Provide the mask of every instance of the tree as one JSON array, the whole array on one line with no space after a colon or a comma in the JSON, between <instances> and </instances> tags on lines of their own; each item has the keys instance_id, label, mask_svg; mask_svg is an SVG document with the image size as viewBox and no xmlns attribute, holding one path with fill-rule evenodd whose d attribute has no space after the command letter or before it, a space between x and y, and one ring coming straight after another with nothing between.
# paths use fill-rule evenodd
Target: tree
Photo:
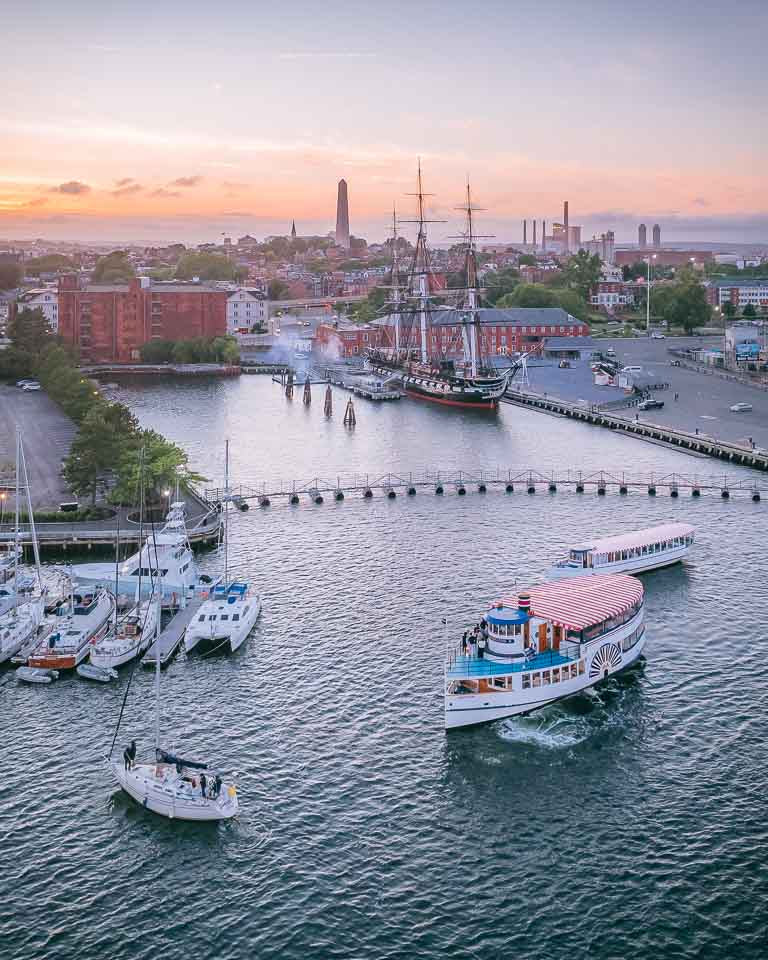
<instances>
[{"instance_id":1,"label":"tree","mask_svg":"<svg viewBox=\"0 0 768 960\"><path fill-rule=\"evenodd\" d=\"M205 252L187 252L181 256L176 267L175 276L178 279L190 280L196 277L205 281L238 281L247 277L247 269L239 267L228 257L223 255Z\"/></svg>"},{"instance_id":2,"label":"tree","mask_svg":"<svg viewBox=\"0 0 768 960\"><path fill-rule=\"evenodd\" d=\"M555 291L559 306L572 316L580 321L585 322L589 322L589 309L587 304L575 290L560 290Z\"/></svg>"},{"instance_id":3,"label":"tree","mask_svg":"<svg viewBox=\"0 0 768 960\"><path fill-rule=\"evenodd\" d=\"M536 257L531 254L520 254L518 258L518 262L519 266L535 266L537 262Z\"/></svg>"},{"instance_id":4,"label":"tree","mask_svg":"<svg viewBox=\"0 0 768 960\"><path fill-rule=\"evenodd\" d=\"M172 358L175 341L164 339L151 340L143 344L140 349L142 361L146 363L161 363L170 362Z\"/></svg>"},{"instance_id":5,"label":"tree","mask_svg":"<svg viewBox=\"0 0 768 960\"><path fill-rule=\"evenodd\" d=\"M743 318L748 319L753 319L757 317L757 310L753 304L749 303L743 309L742 314Z\"/></svg>"},{"instance_id":6,"label":"tree","mask_svg":"<svg viewBox=\"0 0 768 960\"><path fill-rule=\"evenodd\" d=\"M736 314L737 310L735 305L730 301L726 301L722 307L722 315L727 319L732 319Z\"/></svg>"},{"instance_id":7,"label":"tree","mask_svg":"<svg viewBox=\"0 0 768 960\"><path fill-rule=\"evenodd\" d=\"M0 289L7 290L18 287L23 275L22 267L18 263L12 262L0 263Z\"/></svg>"},{"instance_id":8,"label":"tree","mask_svg":"<svg viewBox=\"0 0 768 960\"><path fill-rule=\"evenodd\" d=\"M169 441L153 430L139 430L134 442L128 445L121 456L117 468L117 482L111 493L110 498L113 502L128 503L135 502L140 480L141 469L140 462L140 450L144 449L144 479L145 487L150 493L147 499L154 499L157 504L162 503L162 490L175 484L177 480L193 482L198 482L204 478L188 470L188 456L179 446Z\"/></svg>"},{"instance_id":9,"label":"tree","mask_svg":"<svg viewBox=\"0 0 768 960\"><path fill-rule=\"evenodd\" d=\"M350 320L357 323L370 323L378 317L387 300L387 290L383 287L375 287L370 291L365 300L349 305L347 315Z\"/></svg>"},{"instance_id":10,"label":"tree","mask_svg":"<svg viewBox=\"0 0 768 960\"><path fill-rule=\"evenodd\" d=\"M289 290L289 286L282 281L274 278L268 285L268 300L280 300L284 299Z\"/></svg>"},{"instance_id":11,"label":"tree","mask_svg":"<svg viewBox=\"0 0 768 960\"><path fill-rule=\"evenodd\" d=\"M124 283L135 277L135 271L128 258L127 251L118 250L98 259L91 277L93 283Z\"/></svg>"},{"instance_id":12,"label":"tree","mask_svg":"<svg viewBox=\"0 0 768 960\"><path fill-rule=\"evenodd\" d=\"M541 284L534 284L520 283L509 298L505 298L505 305L519 307L555 307L559 306L558 294Z\"/></svg>"},{"instance_id":13,"label":"tree","mask_svg":"<svg viewBox=\"0 0 768 960\"><path fill-rule=\"evenodd\" d=\"M100 482L99 478L108 471L120 474L120 466L126 458L134 455L139 443L139 426L137 420L127 407L118 403L110 404L102 402L91 409L82 420L79 432L72 445L70 453L64 463L63 476L69 487L79 496L90 496L94 504Z\"/></svg>"},{"instance_id":14,"label":"tree","mask_svg":"<svg viewBox=\"0 0 768 960\"><path fill-rule=\"evenodd\" d=\"M600 279L602 268L602 262L599 254L590 254L586 251L580 250L568 260L564 272L567 284L579 293L585 302L589 296L591 289L597 284Z\"/></svg>"},{"instance_id":15,"label":"tree","mask_svg":"<svg viewBox=\"0 0 768 960\"><path fill-rule=\"evenodd\" d=\"M707 301L705 288L692 276L686 276L681 280L673 284L666 285L653 294L652 305L655 314L659 315L671 327L682 327L687 331L691 331L700 326L706 325L710 318L710 307Z\"/></svg>"},{"instance_id":16,"label":"tree","mask_svg":"<svg viewBox=\"0 0 768 960\"><path fill-rule=\"evenodd\" d=\"M8 336L14 348L18 350L28 352L37 356L41 354L44 349L48 344L53 342L54 336L41 308L24 308L16 312L9 323L7 329Z\"/></svg>"},{"instance_id":17,"label":"tree","mask_svg":"<svg viewBox=\"0 0 768 960\"><path fill-rule=\"evenodd\" d=\"M38 276L42 273L55 273L60 271L71 270L75 269L75 264L73 260L61 254L50 254L25 261L24 266L24 271L27 276Z\"/></svg>"},{"instance_id":18,"label":"tree","mask_svg":"<svg viewBox=\"0 0 768 960\"><path fill-rule=\"evenodd\" d=\"M647 265L643 260L639 260L630 265L622 265L622 276L624 281L627 282L637 279L641 277L646 277L647 273Z\"/></svg>"},{"instance_id":19,"label":"tree","mask_svg":"<svg viewBox=\"0 0 768 960\"><path fill-rule=\"evenodd\" d=\"M520 276L519 271L514 268L506 268L496 271L490 271L484 276L485 298L491 305L498 305L498 301L503 297L512 293L519 282Z\"/></svg>"}]
</instances>

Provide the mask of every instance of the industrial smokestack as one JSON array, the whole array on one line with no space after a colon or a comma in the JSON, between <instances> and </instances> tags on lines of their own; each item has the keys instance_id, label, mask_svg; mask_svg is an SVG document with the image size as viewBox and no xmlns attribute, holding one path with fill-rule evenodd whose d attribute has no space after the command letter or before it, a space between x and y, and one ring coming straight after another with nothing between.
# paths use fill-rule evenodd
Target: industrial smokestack
<instances>
[{"instance_id":1,"label":"industrial smokestack","mask_svg":"<svg viewBox=\"0 0 768 960\"><path fill-rule=\"evenodd\" d=\"M569 252L569 204L566 199L563 206L563 219L564 229L565 253Z\"/></svg>"},{"instance_id":2,"label":"industrial smokestack","mask_svg":"<svg viewBox=\"0 0 768 960\"><path fill-rule=\"evenodd\" d=\"M533 244L534 250L537 249L537 222L534 218L533 223Z\"/></svg>"},{"instance_id":3,"label":"industrial smokestack","mask_svg":"<svg viewBox=\"0 0 768 960\"><path fill-rule=\"evenodd\" d=\"M523 244L527 246L527 221L525 218L523 221Z\"/></svg>"},{"instance_id":4,"label":"industrial smokestack","mask_svg":"<svg viewBox=\"0 0 768 960\"><path fill-rule=\"evenodd\" d=\"M546 249L546 221L542 219L542 250L545 251Z\"/></svg>"}]
</instances>

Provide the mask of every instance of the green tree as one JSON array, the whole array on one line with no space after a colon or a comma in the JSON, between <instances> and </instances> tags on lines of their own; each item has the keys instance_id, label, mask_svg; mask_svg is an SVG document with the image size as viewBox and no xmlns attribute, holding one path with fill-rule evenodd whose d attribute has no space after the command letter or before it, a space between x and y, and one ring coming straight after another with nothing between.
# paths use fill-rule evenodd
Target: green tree
<instances>
[{"instance_id":1,"label":"green tree","mask_svg":"<svg viewBox=\"0 0 768 960\"><path fill-rule=\"evenodd\" d=\"M580 249L574 256L570 257L565 267L564 273L567 284L578 292L585 302L589 296L591 288L595 286L600 279L602 267L602 262L599 254L590 254L586 251Z\"/></svg>"},{"instance_id":2,"label":"green tree","mask_svg":"<svg viewBox=\"0 0 768 960\"><path fill-rule=\"evenodd\" d=\"M681 327L690 332L697 327L706 325L710 319L711 311L707 300L705 288L692 276L686 275L678 282L664 286L652 294L651 306L655 315L659 315L671 327Z\"/></svg>"},{"instance_id":3,"label":"green tree","mask_svg":"<svg viewBox=\"0 0 768 960\"><path fill-rule=\"evenodd\" d=\"M129 445L121 456L117 469L117 481L110 495L110 501L122 503L134 503L140 482L140 450L144 448L144 476L145 488L150 492L148 499L158 505L162 504L162 490L173 486L176 481L199 482L204 478L188 470L188 456L179 446L169 441L153 430L145 429L138 432L136 442Z\"/></svg>"},{"instance_id":4,"label":"green tree","mask_svg":"<svg viewBox=\"0 0 768 960\"><path fill-rule=\"evenodd\" d=\"M520 283L509 298L505 305L517 307L555 307L559 306L558 296L556 292L541 284L534 284Z\"/></svg>"},{"instance_id":5,"label":"green tree","mask_svg":"<svg viewBox=\"0 0 768 960\"><path fill-rule=\"evenodd\" d=\"M129 259L126 251L118 250L98 259L91 277L93 283L109 284L116 283L126 283L135 276L135 271Z\"/></svg>"},{"instance_id":6,"label":"green tree","mask_svg":"<svg viewBox=\"0 0 768 960\"><path fill-rule=\"evenodd\" d=\"M279 279L273 279L268 286L268 300L280 300L285 299L289 289L288 285Z\"/></svg>"},{"instance_id":7,"label":"green tree","mask_svg":"<svg viewBox=\"0 0 768 960\"><path fill-rule=\"evenodd\" d=\"M23 275L22 267L18 263L12 262L0 263L0 289L7 290L18 287Z\"/></svg>"},{"instance_id":8,"label":"green tree","mask_svg":"<svg viewBox=\"0 0 768 960\"><path fill-rule=\"evenodd\" d=\"M133 457L139 445L139 426L137 420L127 407L118 403L110 404L103 402L92 407L82 420L78 434L73 442L70 453L64 463L63 476L69 487L79 496L90 496L94 504L99 484L99 477L108 471L114 471L120 474L120 466L127 457Z\"/></svg>"},{"instance_id":9,"label":"green tree","mask_svg":"<svg viewBox=\"0 0 768 960\"><path fill-rule=\"evenodd\" d=\"M41 308L24 308L17 311L8 324L7 333L13 347L19 350L38 355L55 339Z\"/></svg>"},{"instance_id":10,"label":"green tree","mask_svg":"<svg viewBox=\"0 0 768 960\"><path fill-rule=\"evenodd\" d=\"M520 254L518 258L518 262L519 266L535 266L537 262L536 257L531 254Z\"/></svg>"},{"instance_id":11,"label":"green tree","mask_svg":"<svg viewBox=\"0 0 768 960\"><path fill-rule=\"evenodd\" d=\"M748 319L753 319L757 317L757 310L753 304L749 303L743 309L742 314L743 318Z\"/></svg>"},{"instance_id":12,"label":"green tree","mask_svg":"<svg viewBox=\"0 0 768 960\"><path fill-rule=\"evenodd\" d=\"M558 305L573 317L583 322L589 322L589 307L576 290L563 290L555 291L558 301Z\"/></svg>"},{"instance_id":13,"label":"green tree","mask_svg":"<svg viewBox=\"0 0 768 960\"><path fill-rule=\"evenodd\" d=\"M141 357L143 362L155 364L169 362L172 360L173 350L175 345L174 341L165 339L149 340L141 346Z\"/></svg>"},{"instance_id":14,"label":"green tree","mask_svg":"<svg viewBox=\"0 0 768 960\"><path fill-rule=\"evenodd\" d=\"M630 265L622 265L622 276L624 281L627 282L643 277L647 277L647 265L643 260L639 260Z\"/></svg>"},{"instance_id":15,"label":"green tree","mask_svg":"<svg viewBox=\"0 0 768 960\"><path fill-rule=\"evenodd\" d=\"M354 303L348 305L347 312L348 319L356 323L369 323L376 319L381 313L383 308L387 301L387 290L383 287L375 287L368 294L365 300Z\"/></svg>"},{"instance_id":16,"label":"green tree","mask_svg":"<svg viewBox=\"0 0 768 960\"><path fill-rule=\"evenodd\" d=\"M518 270L514 268L506 268L496 271L490 271L484 276L485 298L491 305L498 305L498 301L503 297L512 293L520 281L520 275Z\"/></svg>"},{"instance_id":17,"label":"green tree","mask_svg":"<svg viewBox=\"0 0 768 960\"><path fill-rule=\"evenodd\" d=\"M24 262L24 271L27 276L38 276L42 273L55 273L61 271L72 270L76 267L73 260L61 254L50 254L41 257L33 258Z\"/></svg>"},{"instance_id":18,"label":"green tree","mask_svg":"<svg viewBox=\"0 0 768 960\"><path fill-rule=\"evenodd\" d=\"M737 310L736 306L730 301L726 301L722 307L722 314L727 320L731 320L736 314Z\"/></svg>"},{"instance_id":19,"label":"green tree","mask_svg":"<svg viewBox=\"0 0 768 960\"><path fill-rule=\"evenodd\" d=\"M204 281L238 281L247 276L247 269L239 267L228 257L223 255L205 252L187 252L181 256L176 267L175 274L176 279L190 280L197 277Z\"/></svg>"}]
</instances>

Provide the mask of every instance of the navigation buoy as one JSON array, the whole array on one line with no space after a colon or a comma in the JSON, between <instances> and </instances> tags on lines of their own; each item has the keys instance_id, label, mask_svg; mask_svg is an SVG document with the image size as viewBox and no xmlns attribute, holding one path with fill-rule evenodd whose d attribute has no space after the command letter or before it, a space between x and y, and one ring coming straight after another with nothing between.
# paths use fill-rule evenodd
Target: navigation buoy
<instances>
[{"instance_id":1,"label":"navigation buoy","mask_svg":"<svg viewBox=\"0 0 768 960\"><path fill-rule=\"evenodd\" d=\"M679 492L677 487L671 487L670 490L670 497L673 498L678 498L679 494Z\"/></svg>"},{"instance_id":2,"label":"navigation buoy","mask_svg":"<svg viewBox=\"0 0 768 960\"><path fill-rule=\"evenodd\" d=\"M413 486L409 486L406 491L408 496L412 496L416 495L416 488Z\"/></svg>"},{"instance_id":3,"label":"navigation buoy","mask_svg":"<svg viewBox=\"0 0 768 960\"><path fill-rule=\"evenodd\" d=\"M373 496L373 491L368 487L364 490L363 494L363 498L367 499L371 499Z\"/></svg>"},{"instance_id":4,"label":"navigation buoy","mask_svg":"<svg viewBox=\"0 0 768 960\"><path fill-rule=\"evenodd\" d=\"M548 490L550 493L554 493L557 491L557 487L555 483L554 482L550 482L548 486Z\"/></svg>"},{"instance_id":5,"label":"navigation buoy","mask_svg":"<svg viewBox=\"0 0 768 960\"><path fill-rule=\"evenodd\" d=\"M655 496L656 494L656 487L654 486L649 486L648 489L648 495L651 496Z\"/></svg>"},{"instance_id":6,"label":"navigation buoy","mask_svg":"<svg viewBox=\"0 0 768 960\"><path fill-rule=\"evenodd\" d=\"M512 483L508 483L505 488L505 492L509 494L513 493L514 489L514 487Z\"/></svg>"},{"instance_id":7,"label":"navigation buoy","mask_svg":"<svg viewBox=\"0 0 768 960\"><path fill-rule=\"evenodd\" d=\"M441 484L437 484L435 488L435 494L438 495L443 495L444 491L444 489L442 485Z\"/></svg>"},{"instance_id":8,"label":"navigation buoy","mask_svg":"<svg viewBox=\"0 0 768 960\"><path fill-rule=\"evenodd\" d=\"M730 494L728 489L723 489L721 492L721 498L724 499L728 499L730 498Z\"/></svg>"},{"instance_id":9,"label":"navigation buoy","mask_svg":"<svg viewBox=\"0 0 768 960\"><path fill-rule=\"evenodd\" d=\"M625 495L628 493L628 489L625 485L621 485L619 488L619 492L621 495Z\"/></svg>"},{"instance_id":10,"label":"navigation buoy","mask_svg":"<svg viewBox=\"0 0 768 960\"><path fill-rule=\"evenodd\" d=\"M487 488L486 483L482 482L478 484L478 493L479 493L483 494L487 492Z\"/></svg>"},{"instance_id":11,"label":"navigation buoy","mask_svg":"<svg viewBox=\"0 0 768 960\"><path fill-rule=\"evenodd\" d=\"M581 483L577 483L576 488L576 492L579 493L584 493L584 485Z\"/></svg>"},{"instance_id":12,"label":"navigation buoy","mask_svg":"<svg viewBox=\"0 0 768 960\"><path fill-rule=\"evenodd\" d=\"M299 496L295 493L293 493L290 497L289 501L291 505L298 505L300 501Z\"/></svg>"}]
</instances>

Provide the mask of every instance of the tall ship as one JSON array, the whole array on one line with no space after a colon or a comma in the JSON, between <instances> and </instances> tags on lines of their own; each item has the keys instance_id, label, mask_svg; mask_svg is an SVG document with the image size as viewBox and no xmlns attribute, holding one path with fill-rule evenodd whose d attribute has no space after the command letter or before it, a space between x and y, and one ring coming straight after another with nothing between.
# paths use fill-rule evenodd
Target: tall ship
<instances>
[{"instance_id":1,"label":"tall ship","mask_svg":"<svg viewBox=\"0 0 768 960\"><path fill-rule=\"evenodd\" d=\"M446 663L444 692L446 729L475 725L531 712L585 690L636 663L645 646L644 589L639 579L625 574L607 574L562 581L550 581L493 604L481 621L480 632L450 651Z\"/></svg>"},{"instance_id":2,"label":"tall ship","mask_svg":"<svg viewBox=\"0 0 768 960\"><path fill-rule=\"evenodd\" d=\"M417 220L408 222L417 223L417 239L405 287L401 288L398 255L397 218L393 216L393 260L389 314L382 319L388 343L370 351L368 359L371 367L378 375L399 380L407 396L448 406L495 411L518 364L510 361L504 370L493 366L481 351L478 272L470 188L467 184L466 205L460 208L466 214L466 231L462 237L465 249L466 288L459 290L437 290L431 265L426 230L425 215L421 168L419 163L417 185ZM442 326L454 326L458 323L462 330L462 359L457 359L430 349L432 331ZM452 309L437 305L435 300L458 296L458 301Z\"/></svg>"}]
</instances>

